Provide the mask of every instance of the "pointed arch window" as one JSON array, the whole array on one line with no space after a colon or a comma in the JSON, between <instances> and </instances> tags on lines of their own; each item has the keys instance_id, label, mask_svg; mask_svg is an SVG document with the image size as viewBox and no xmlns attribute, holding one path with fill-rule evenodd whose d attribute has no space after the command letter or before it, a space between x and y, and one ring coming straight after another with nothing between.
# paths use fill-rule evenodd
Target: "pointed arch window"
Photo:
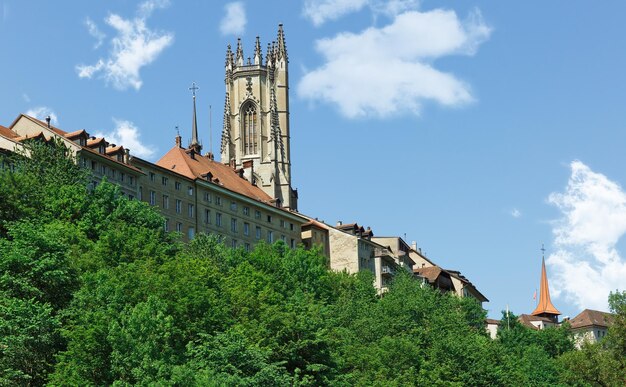
<instances>
[{"instance_id":1,"label":"pointed arch window","mask_svg":"<svg viewBox=\"0 0 626 387\"><path fill-rule=\"evenodd\" d=\"M253 103L249 103L244 107L243 114L244 121L243 124L243 149L245 155L258 153L257 136L258 138L258 116L256 108Z\"/></svg>"}]
</instances>

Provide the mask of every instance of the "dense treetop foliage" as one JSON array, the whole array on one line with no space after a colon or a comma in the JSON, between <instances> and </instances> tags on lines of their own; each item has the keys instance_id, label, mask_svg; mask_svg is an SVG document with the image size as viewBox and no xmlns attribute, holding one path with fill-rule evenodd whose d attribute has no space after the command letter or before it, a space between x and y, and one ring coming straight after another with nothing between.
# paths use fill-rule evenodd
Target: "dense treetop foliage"
<instances>
[{"instance_id":1,"label":"dense treetop foliage","mask_svg":"<svg viewBox=\"0 0 626 387\"><path fill-rule=\"evenodd\" d=\"M522 326L509 316L510 325L493 341L487 336L484 326L485 313L474 300L443 294L399 273L383 297L376 294L371 273L352 275L328 271L325 258L316 251L292 250L281 242L259 245L251 252L227 248L215 236L201 235L187 245L180 243L177 235L164 233L160 214L145 203L125 199L114 185L104 183L89 191L87 173L75 165L61 144L46 145L32 144L29 157L11 156L0 176L0 385L234 385L245 386L364 385L385 386L424 385L470 386L489 385L623 385L626 365L626 293L611 294L611 306L618 316L605 342L575 351L566 328L533 331Z\"/></svg>"}]
</instances>

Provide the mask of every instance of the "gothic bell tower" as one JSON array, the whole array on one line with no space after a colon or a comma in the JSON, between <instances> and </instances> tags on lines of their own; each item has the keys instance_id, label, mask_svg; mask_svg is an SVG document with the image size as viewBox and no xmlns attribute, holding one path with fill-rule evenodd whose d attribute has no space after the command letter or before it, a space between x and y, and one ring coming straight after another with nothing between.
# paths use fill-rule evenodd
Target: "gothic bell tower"
<instances>
[{"instance_id":1,"label":"gothic bell tower","mask_svg":"<svg viewBox=\"0 0 626 387\"><path fill-rule=\"evenodd\" d=\"M276 200L276 205L297 210L297 191L291 188L290 141L288 83L288 60L282 23L278 29L277 40L268 45L266 55L263 59L259 37L256 38L254 52L252 57L245 58L240 38L234 54L229 44L226 52L225 75L226 92L225 97L223 129L221 143L221 160L237 169L243 169L245 177Z\"/></svg>"}]
</instances>

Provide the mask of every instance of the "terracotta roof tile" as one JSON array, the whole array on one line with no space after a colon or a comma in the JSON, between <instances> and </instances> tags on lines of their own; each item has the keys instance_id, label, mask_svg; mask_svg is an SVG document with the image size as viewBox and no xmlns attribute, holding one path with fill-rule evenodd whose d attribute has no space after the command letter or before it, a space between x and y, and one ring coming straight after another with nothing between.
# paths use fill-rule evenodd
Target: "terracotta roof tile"
<instances>
[{"instance_id":1,"label":"terracotta roof tile","mask_svg":"<svg viewBox=\"0 0 626 387\"><path fill-rule=\"evenodd\" d=\"M571 328L574 329L586 327L590 326L609 327L613 322L614 317L612 314L595 310L585 309L570 321Z\"/></svg>"},{"instance_id":2,"label":"terracotta roof tile","mask_svg":"<svg viewBox=\"0 0 626 387\"><path fill-rule=\"evenodd\" d=\"M269 203L273 199L260 188L252 184L247 180L241 177L229 166L220 163L198 154L191 156L188 151L175 145L174 147L155 163L159 166L177 173L192 179L201 179L206 180L205 176L208 172L212 175L213 181L218 180L219 184L230 190L244 195L253 199Z\"/></svg>"},{"instance_id":3,"label":"terracotta roof tile","mask_svg":"<svg viewBox=\"0 0 626 387\"><path fill-rule=\"evenodd\" d=\"M442 272L442 268L438 266L433 266L431 267L427 267L415 268L413 271L414 273L419 275L425 278L431 283L435 282L441 273Z\"/></svg>"},{"instance_id":4,"label":"terracotta roof tile","mask_svg":"<svg viewBox=\"0 0 626 387\"><path fill-rule=\"evenodd\" d=\"M0 135L9 138L14 138L18 137L18 135L10 129L0 125Z\"/></svg>"}]
</instances>

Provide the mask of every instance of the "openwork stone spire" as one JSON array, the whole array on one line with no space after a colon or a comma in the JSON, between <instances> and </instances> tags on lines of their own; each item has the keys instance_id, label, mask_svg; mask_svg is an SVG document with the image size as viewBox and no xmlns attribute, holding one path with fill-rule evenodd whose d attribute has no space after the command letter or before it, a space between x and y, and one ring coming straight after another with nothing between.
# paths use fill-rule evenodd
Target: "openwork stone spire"
<instances>
[{"instance_id":1,"label":"openwork stone spire","mask_svg":"<svg viewBox=\"0 0 626 387\"><path fill-rule=\"evenodd\" d=\"M284 25L280 24L279 25L277 40L277 59L283 59L286 61L288 60L286 46L284 35L283 26Z\"/></svg>"}]
</instances>

